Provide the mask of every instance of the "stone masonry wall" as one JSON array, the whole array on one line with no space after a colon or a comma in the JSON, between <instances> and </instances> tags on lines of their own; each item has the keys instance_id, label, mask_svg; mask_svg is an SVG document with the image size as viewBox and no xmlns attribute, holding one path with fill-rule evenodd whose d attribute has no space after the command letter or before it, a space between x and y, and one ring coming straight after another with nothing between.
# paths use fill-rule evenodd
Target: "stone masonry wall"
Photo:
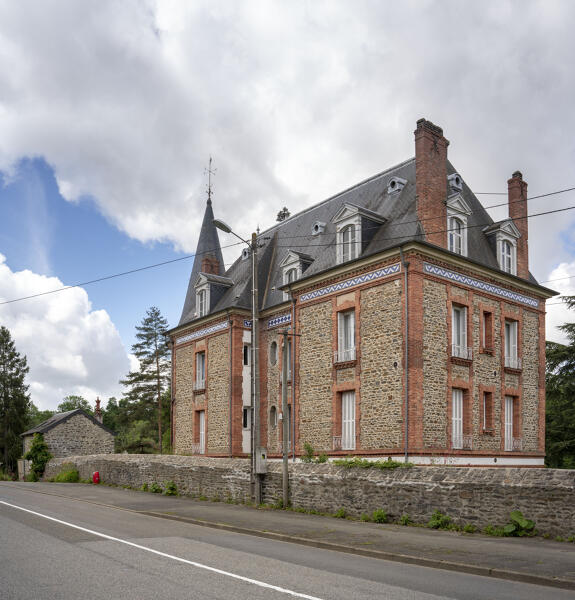
<instances>
[{"instance_id":1,"label":"stone masonry wall","mask_svg":"<svg viewBox=\"0 0 575 600\"><path fill-rule=\"evenodd\" d=\"M229 341L228 334L224 334L208 338L208 357L207 374L208 398L207 452L217 454L229 452Z\"/></svg>"},{"instance_id":2,"label":"stone masonry wall","mask_svg":"<svg viewBox=\"0 0 575 600\"><path fill-rule=\"evenodd\" d=\"M175 394L174 415L174 450L178 453L192 453L193 431L193 411L194 395L193 391L194 373L194 345L192 344L181 348L177 348L175 352L176 368Z\"/></svg>"},{"instance_id":3,"label":"stone masonry wall","mask_svg":"<svg viewBox=\"0 0 575 600\"><path fill-rule=\"evenodd\" d=\"M538 392L539 386L539 318L537 314L524 309L523 313L522 352L523 368L522 377L522 427L523 451L538 451L539 438L539 396Z\"/></svg>"},{"instance_id":4,"label":"stone masonry wall","mask_svg":"<svg viewBox=\"0 0 575 600\"><path fill-rule=\"evenodd\" d=\"M423 366L424 388L423 411L423 442L425 447L438 448L447 448L447 414L446 401L447 379L447 292L446 285L434 281L424 280L424 294L423 309L424 313L423 350L424 362Z\"/></svg>"},{"instance_id":5,"label":"stone masonry wall","mask_svg":"<svg viewBox=\"0 0 575 600\"><path fill-rule=\"evenodd\" d=\"M489 524L498 525L507 524L511 510L518 509L535 521L538 532L567 536L575 534L575 512L572 507L575 488L575 470L494 468L420 467L382 471L374 469L348 469L330 464L312 464L290 463L290 493L293 506L333 513L342 507L355 516L383 507L394 520L406 512L416 522L426 522L435 509L447 514L460 524L472 523L481 528ZM143 483L174 481L182 493L224 500L229 498L242 501L249 499L249 461L245 459L214 459L203 457L116 454L61 458L50 461L44 476L48 478L58 473L63 463L73 463L83 479L89 479L94 471L99 471L102 482L139 488ZM274 502L282 495L280 462L269 462L262 495L266 503Z\"/></svg>"},{"instance_id":6,"label":"stone masonry wall","mask_svg":"<svg viewBox=\"0 0 575 600\"><path fill-rule=\"evenodd\" d=\"M51 453L56 457L64 457L74 455L104 454L114 452L114 436L94 423L83 415L77 414L51 429L43 434L44 439ZM26 451L29 449L33 436L27 436L25 447Z\"/></svg>"},{"instance_id":7,"label":"stone masonry wall","mask_svg":"<svg viewBox=\"0 0 575 600\"><path fill-rule=\"evenodd\" d=\"M300 448L305 442L309 442L317 451L331 451L332 445L332 303L328 301L300 309L300 316L299 387L299 420Z\"/></svg>"},{"instance_id":8,"label":"stone masonry wall","mask_svg":"<svg viewBox=\"0 0 575 600\"><path fill-rule=\"evenodd\" d=\"M401 287L393 282L361 291L361 447L365 449L376 448L401 448L403 423L402 412L402 373L402 348Z\"/></svg>"}]
</instances>

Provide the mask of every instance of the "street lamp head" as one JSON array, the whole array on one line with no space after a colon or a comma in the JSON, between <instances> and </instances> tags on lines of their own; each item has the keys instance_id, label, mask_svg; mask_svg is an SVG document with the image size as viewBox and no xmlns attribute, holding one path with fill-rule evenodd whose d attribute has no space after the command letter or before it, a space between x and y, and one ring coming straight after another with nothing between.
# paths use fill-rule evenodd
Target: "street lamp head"
<instances>
[{"instance_id":1,"label":"street lamp head","mask_svg":"<svg viewBox=\"0 0 575 600\"><path fill-rule=\"evenodd\" d=\"M214 219L213 222L214 226L219 229L225 232L226 233L232 233L232 229L224 222L218 219Z\"/></svg>"}]
</instances>

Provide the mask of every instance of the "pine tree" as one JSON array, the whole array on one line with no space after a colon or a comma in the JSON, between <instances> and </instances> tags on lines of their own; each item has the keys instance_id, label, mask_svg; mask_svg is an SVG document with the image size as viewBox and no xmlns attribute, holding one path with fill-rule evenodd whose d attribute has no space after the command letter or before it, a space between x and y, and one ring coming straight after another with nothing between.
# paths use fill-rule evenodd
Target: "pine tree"
<instances>
[{"instance_id":1,"label":"pine tree","mask_svg":"<svg viewBox=\"0 0 575 600\"><path fill-rule=\"evenodd\" d=\"M162 395L169 386L170 378L170 363L168 357L168 349L165 343L164 335L168 325L167 321L157 307L151 307L147 312L140 325L136 327L136 339L139 341L132 346L132 352L139 361L139 370L130 372L121 383L129 389L124 395L133 410L135 419L149 421L152 410L157 411L158 435L158 445L160 453L162 452Z\"/></svg>"},{"instance_id":2,"label":"pine tree","mask_svg":"<svg viewBox=\"0 0 575 600\"><path fill-rule=\"evenodd\" d=\"M17 464L17 459L22 455L22 441L19 435L27 429L30 404L28 387L25 383L25 377L28 372L27 360L17 352L15 345L7 328L0 326L0 451L4 469L8 471L15 471Z\"/></svg>"},{"instance_id":3,"label":"pine tree","mask_svg":"<svg viewBox=\"0 0 575 600\"><path fill-rule=\"evenodd\" d=\"M546 358L546 464L551 467L575 469L575 322L563 324L560 328L567 335L568 344L563 344L547 341ZM575 309L575 295L562 298L571 309Z\"/></svg>"}]
</instances>

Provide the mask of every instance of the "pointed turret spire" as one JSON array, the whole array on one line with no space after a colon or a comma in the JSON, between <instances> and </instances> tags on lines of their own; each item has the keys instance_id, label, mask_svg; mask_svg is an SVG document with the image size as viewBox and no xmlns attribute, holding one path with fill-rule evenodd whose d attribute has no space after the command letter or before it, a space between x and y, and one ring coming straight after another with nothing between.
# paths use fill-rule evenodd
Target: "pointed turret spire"
<instances>
[{"instance_id":1,"label":"pointed turret spire","mask_svg":"<svg viewBox=\"0 0 575 600\"><path fill-rule=\"evenodd\" d=\"M191 320L195 317L196 307L196 300L195 285L201 272L219 275L225 275L224 263L217 230L213 223L214 219L212 204L211 176L214 172L211 168L212 159L211 156L208 171L208 197L195 255L187 292L183 309L179 324L181 325Z\"/></svg>"}]
</instances>

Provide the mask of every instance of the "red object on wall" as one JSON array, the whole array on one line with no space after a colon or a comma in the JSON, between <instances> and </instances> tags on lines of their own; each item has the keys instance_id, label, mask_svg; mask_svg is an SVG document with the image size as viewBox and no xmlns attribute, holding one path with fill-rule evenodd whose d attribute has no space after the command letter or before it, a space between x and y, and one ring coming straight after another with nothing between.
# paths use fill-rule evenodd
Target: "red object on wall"
<instances>
[{"instance_id":1,"label":"red object on wall","mask_svg":"<svg viewBox=\"0 0 575 600\"><path fill-rule=\"evenodd\" d=\"M94 484L98 484L100 481L99 471L97 471L93 473L93 475L92 480Z\"/></svg>"}]
</instances>

